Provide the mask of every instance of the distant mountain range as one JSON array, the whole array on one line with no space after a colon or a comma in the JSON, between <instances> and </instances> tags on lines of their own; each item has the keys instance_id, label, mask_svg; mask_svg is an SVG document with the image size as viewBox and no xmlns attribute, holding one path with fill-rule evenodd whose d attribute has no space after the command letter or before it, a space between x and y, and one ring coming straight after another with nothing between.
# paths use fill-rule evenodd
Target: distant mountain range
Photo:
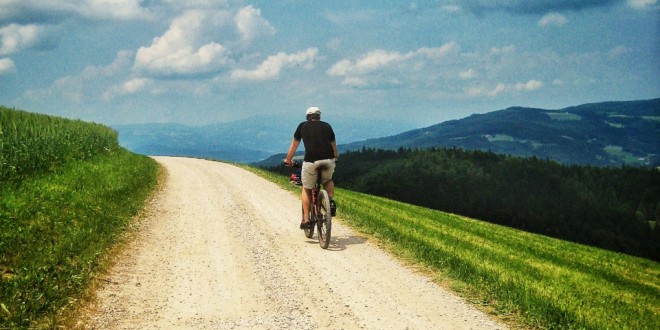
<instances>
[{"instance_id":1,"label":"distant mountain range","mask_svg":"<svg viewBox=\"0 0 660 330\"><path fill-rule=\"evenodd\" d=\"M445 122L424 128L404 131L411 128L412 124L371 120L367 121L350 118L333 118L331 122L341 142L357 141L339 145L340 152L365 148L397 149L402 148L460 148L468 150L480 150L523 157L536 157L553 160L565 164L588 164L596 166L660 166L660 98L649 100L585 104L558 110L515 107ZM281 160L289 145L294 128L302 119L279 116L260 116L243 120L198 127L173 124L144 124L113 126L119 133L120 143L129 150L148 155L167 155L212 158L238 162L254 163L266 159L262 164L273 163ZM392 135L396 131L404 133Z\"/></svg>"},{"instance_id":2,"label":"distant mountain range","mask_svg":"<svg viewBox=\"0 0 660 330\"><path fill-rule=\"evenodd\" d=\"M580 105L559 110L550 110L518 107L482 114L473 115L463 119L449 121L421 129L413 130L392 136L351 143L341 147L343 151L365 148L388 149L409 148L454 147L469 150L479 150L524 157L534 156L545 159L550 159L565 164L588 164L596 166L620 166L624 164L634 166L660 166L660 99L620 102L606 102Z\"/></svg>"},{"instance_id":3,"label":"distant mountain range","mask_svg":"<svg viewBox=\"0 0 660 330\"><path fill-rule=\"evenodd\" d=\"M258 161L278 153L286 152L290 144L295 129L300 122L304 120L304 114L297 117L271 115L203 126L191 126L163 123L119 125L112 126L119 134L119 141L122 146L134 152L149 155L183 156L220 159L229 161L249 163ZM344 117L328 116L340 141L349 142L384 136L414 128L414 124L397 121L373 120L367 121Z\"/></svg>"}]
</instances>

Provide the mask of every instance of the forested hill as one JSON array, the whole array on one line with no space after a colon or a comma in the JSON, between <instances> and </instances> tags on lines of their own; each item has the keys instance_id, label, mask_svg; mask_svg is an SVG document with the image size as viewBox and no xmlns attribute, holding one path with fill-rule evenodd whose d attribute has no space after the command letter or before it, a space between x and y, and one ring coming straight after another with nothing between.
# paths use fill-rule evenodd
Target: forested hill
<instances>
[{"instance_id":1,"label":"forested hill","mask_svg":"<svg viewBox=\"0 0 660 330\"><path fill-rule=\"evenodd\" d=\"M400 149L396 151L368 149L343 153L334 174L334 180L339 187L443 211L462 215L535 233L660 261L660 229L657 225L660 220L660 170L637 167L604 168L589 166L569 166L546 160L505 156L481 151L466 151L459 149L431 149L420 150ZM281 165L270 169L286 174L287 170ZM341 209L341 195L337 201Z\"/></svg>"},{"instance_id":2,"label":"forested hill","mask_svg":"<svg viewBox=\"0 0 660 330\"><path fill-rule=\"evenodd\" d=\"M341 146L342 150L358 150L364 147L382 149L448 147L456 147L467 150L480 150L523 157L535 156L544 159L549 159L565 164L587 164L597 166L619 166L623 164L635 166L660 166L660 98L656 99L621 102L609 102L588 104L556 110L515 107L483 114L477 114L458 120L449 121L428 127L414 130L391 136L357 142Z\"/></svg>"}]
</instances>

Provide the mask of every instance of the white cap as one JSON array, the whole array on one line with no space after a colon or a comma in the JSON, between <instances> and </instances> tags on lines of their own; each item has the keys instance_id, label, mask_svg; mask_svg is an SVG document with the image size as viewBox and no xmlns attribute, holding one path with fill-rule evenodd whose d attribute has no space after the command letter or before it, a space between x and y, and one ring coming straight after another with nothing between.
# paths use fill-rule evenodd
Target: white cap
<instances>
[{"instance_id":1,"label":"white cap","mask_svg":"<svg viewBox=\"0 0 660 330\"><path fill-rule=\"evenodd\" d=\"M320 109L317 107L309 107L306 112L306 115L316 115L316 114L320 115L321 113Z\"/></svg>"}]
</instances>

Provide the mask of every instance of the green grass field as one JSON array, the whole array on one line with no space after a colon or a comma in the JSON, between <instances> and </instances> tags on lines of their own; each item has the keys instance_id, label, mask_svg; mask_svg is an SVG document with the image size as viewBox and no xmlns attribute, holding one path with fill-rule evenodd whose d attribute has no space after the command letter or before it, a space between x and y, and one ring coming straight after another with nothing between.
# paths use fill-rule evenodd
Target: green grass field
<instances>
[{"instance_id":1,"label":"green grass field","mask_svg":"<svg viewBox=\"0 0 660 330\"><path fill-rule=\"evenodd\" d=\"M557 329L660 329L660 263L533 234L459 216L431 210L373 196L337 189L338 215L342 222L379 241L393 253L407 260L424 266L438 282L446 284L469 301L507 321L523 327ZM259 174L292 190L287 178L256 169L251 169Z\"/></svg>"},{"instance_id":2,"label":"green grass field","mask_svg":"<svg viewBox=\"0 0 660 330\"><path fill-rule=\"evenodd\" d=\"M155 187L159 170L156 162L149 158L131 153L118 147L115 132L103 126L0 108L0 148L2 152L0 160L0 248L0 328L56 327L62 310L80 297L100 268L103 257L142 208L146 199Z\"/></svg>"},{"instance_id":3,"label":"green grass field","mask_svg":"<svg viewBox=\"0 0 660 330\"><path fill-rule=\"evenodd\" d=\"M126 151L118 146L114 131L99 125L32 114L0 107L0 328L57 327L61 311L79 297L102 267L100 262L143 206L156 184L159 166L152 159ZM480 221L345 190L336 189L340 220L379 242L390 251L409 262L420 265L438 282L448 286L474 304L512 324L530 328L567 329L660 329L660 263L532 234ZM250 169L292 191L299 189L290 185L286 177L252 168Z\"/></svg>"}]
</instances>

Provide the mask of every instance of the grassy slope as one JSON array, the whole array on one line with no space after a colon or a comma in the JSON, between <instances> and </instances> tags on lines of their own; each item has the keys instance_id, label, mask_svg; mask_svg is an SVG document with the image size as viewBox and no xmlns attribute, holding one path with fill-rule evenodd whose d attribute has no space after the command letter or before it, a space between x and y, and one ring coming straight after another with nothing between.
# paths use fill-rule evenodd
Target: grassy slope
<instances>
[{"instance_id":1,"label":"grassy slope","mask_svg":"<svg viewBox=\"0 0 660 330\"><path fill-rule=\"evenodd\" d=\"M52 173L36 175L23 180L20 184L0 187L0 271L2 275L0 290L0 328L14 328L57 323L57 313L83 291L99 268L100 257L110 248L120 234L139 211L155 186L158 173L158 164L149 158L131 153L123 149L117 149L111 153L84 161L75 161L63 166Z\"/></svg>"},{"instance_id":2,"label":"grassy slope","mask_svg":"<svg viewBox=\"0 0 660 330\"><path fill-rule=\"evenodd\" d=\"M425 266L438 281L449 282L451 287L470 301L495 313L500 317L530 327L549 328L624 329L660 329L660 285L657 280L660 276L660 263L528 233L480 221L349 191L338 189L336 193L339 206L338 212L343 222L379 240L392 252L411 261ZM258 170L252 170L292 190L286 178Z\"/></svg>"}]
</instances>

